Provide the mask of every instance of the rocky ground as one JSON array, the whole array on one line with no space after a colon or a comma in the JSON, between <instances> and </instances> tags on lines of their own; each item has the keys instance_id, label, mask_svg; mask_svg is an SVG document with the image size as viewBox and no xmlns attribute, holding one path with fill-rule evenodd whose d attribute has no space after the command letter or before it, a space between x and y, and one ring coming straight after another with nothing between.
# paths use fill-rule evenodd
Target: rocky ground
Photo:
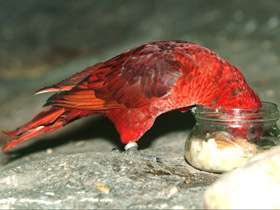
<instances>
[{"instance_id":1,"label":"rocky ground","mask_svg":"<svg viewBox=\"0 0 280 210\"><path fill-rule=\"evenodd\" d=\"M40 2L29 0L25 1L0 1L0 24L1 28L0 41L0 130L11 130L29 120L42 109L41 107L49 95L41 95L32 97L32 93L44 86L53 84L99 61L146 42L165 39L180 39L200 44L213 50L232 64L241 69L248 83L260 96L262 100L280 104L279 36L280 32L279 1L249 1L170 1L83 1L54 1ZM145 134L138 144L143 153L156 155L162 159L162 163L152 162L124 155L111 153L112 147L122 149L118 134L110 121L101 116L91 117L77 121L58 131L37 137L20 145L11 151L0 154L0 208L9 208L151 208L176 209L185 208L203 209L204 192L215 181L222 175L204 172L194 169L185 161L183 156L184 142L195 121L190 113L171 112L159 117L150 131ZM5 136L0 134L1 143L5 141Z\"/></svg>"}]
</instances>

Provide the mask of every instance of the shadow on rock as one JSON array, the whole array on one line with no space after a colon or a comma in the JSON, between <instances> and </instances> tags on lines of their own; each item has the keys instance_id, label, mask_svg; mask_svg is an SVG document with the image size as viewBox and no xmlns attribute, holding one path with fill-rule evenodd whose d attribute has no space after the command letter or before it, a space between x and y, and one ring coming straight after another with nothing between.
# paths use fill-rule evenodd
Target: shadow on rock
<instances>
[{"instance_id":1,"label":"shadow on rock","mask_svg":"<svg viewBox=\"0 0 280 210\"><path fill-rule=\"evenodd\" d=\"M100 139L111 142L117 148L122 150L124 146L121 142L118 134L112 122L107 118L102 116L98 116L93 119L89 119L84 123L83 123L71 130L69 129L52 137L48 138L43 138L38 141L34 141L27 146L12 151L8 151L5 156L6 156L6 160L4 164L7 164L11 162L26 156L30 154L36 153L41 151L45 151L50 148L53 149L70 142L77 142L83 140L92 140L101 141ZM171 132L182 131L189 129L191 129L195 122L194 118L189 112L184 114L177 111L173 111L162 115L157 118L153 127L140 139L139 148L144 149L149 148L152 142L158 138L167 134Z\"/></svg>"},{"instance_id":2,"label":"shadow on rock","mask_svg":"<svg viewBox=\"0 0 280 210\"><path fill-rule=\"evenodd\" d=\"M195 123L195 119L194 118L190 112L182 113L176 110L164 114L159 116L150 130L145 133L143 137L140 139L139 148L141 149L145 149L149 147L152 143L156 139L166 135L169 133L179 131L185 131L189 130L193 127Z\"/></svg>"}]
</instances>

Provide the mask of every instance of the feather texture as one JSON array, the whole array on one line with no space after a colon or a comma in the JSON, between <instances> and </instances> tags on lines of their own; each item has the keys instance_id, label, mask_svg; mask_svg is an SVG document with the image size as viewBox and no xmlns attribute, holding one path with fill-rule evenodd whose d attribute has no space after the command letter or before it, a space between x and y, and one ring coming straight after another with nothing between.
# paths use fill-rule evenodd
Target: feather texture
<instances>
[{"instance_id":1,"label":"feather texture","mask_svg":"<svg viewBox=\"0 0 280 210\"><path fill-rule=\"evenodd\" d=\"M139 140L144 133L152 126L157 116L165 112L176 109L184 112L190 106L197 104L218 106L247 108L252 107L260 107L261 103L259 98L247 84L240 70L230 64L209 49L183 41L159 41L145 44L120 54L112 58L96 64L54 85L40 89L35 94L57 91L58 92L49 98L44 106L51 106L49 110L40 113L28 123L13 131L4 133L12 137L4 149L5 151L22 142L41 133L53 131L79 118L100 113L111 119L119 133L123 144Z\"/></svg>"}]
</instances>

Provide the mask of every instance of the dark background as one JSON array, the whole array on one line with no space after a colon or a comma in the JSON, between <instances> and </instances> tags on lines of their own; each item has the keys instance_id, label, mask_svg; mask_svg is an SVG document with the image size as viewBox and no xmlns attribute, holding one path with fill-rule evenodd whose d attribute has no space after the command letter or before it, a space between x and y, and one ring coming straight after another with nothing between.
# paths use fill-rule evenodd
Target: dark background
<instances>
[{"instance_id":1,"label":"dark background","mask_svg":"<svg viewBox=\"0 0 280 210\"><path fill-rule=\"evenodd\" d=\"M241 69L248 83L260 96L262 100L269 101L280 104L279 88L280 20L279 14L280 8L280 1L248 0L250 1L236 0L232 1L210 0L183 1L177 0L170 1L164 0L108 0L56 1L52 0L44 1L27 0L23 1L1 0L0 7L0 130L11 130L33 118L41 109L42 105L49 95L31 97L32 93L44 86L53 84L103 59L114 56L121 52L147 42L158 40L185 40L202 45L214 51L234 65ZM186 129L181 125L189 123L185 116L181 117L176 114L166 115L167 120L160 120L155 123L157 128L147 137L152 138L161 130L166 130ZM74 135L76 139L95 137L93 134L87 135L95 125L84 125L86 121L80 127L76 124L77 129L64 138L69 139ZM103 119L99 123L100 136L112 132L113 139L119 138L111 123ZM63 129L66 134L76 126ZM5 140L4 134L0 134L0 141ZM55 143L48 141L51 148ZM48 134L48 138L58 134ZM45 144L44 149L49 147ZM53 142L58 141L57 137Z\"/></svg>"},{"instance_id":2,"label":"dark background","mask_svg":"<svg viewBox=\"0 0 280 210\"><path fill-rule=\"evenodd\" d=\"M143 0L139 1L115 0L96 1L88 0L76 1L72 0L68 1L35 1L31 0L19 1L10 1L0 1L0 24L1 28L0 39L1 51L0 49L1 79L8 79L21 77L35 77L41 74L42 70L50 70L54 67L65 63L73 59L83 56L95 56L108 49L115 49L116 53L125 43L130 48L149 41L167 39L181 39L197 43L214 50L221 48L219 53L228 60L234 54L237 48L248 40L247 47L252 43L255 49L272 50L275 54L279 54L279 17L280 1L222 1L218 0L206 1L165 1Z\"/></svg>"}]
</instances>

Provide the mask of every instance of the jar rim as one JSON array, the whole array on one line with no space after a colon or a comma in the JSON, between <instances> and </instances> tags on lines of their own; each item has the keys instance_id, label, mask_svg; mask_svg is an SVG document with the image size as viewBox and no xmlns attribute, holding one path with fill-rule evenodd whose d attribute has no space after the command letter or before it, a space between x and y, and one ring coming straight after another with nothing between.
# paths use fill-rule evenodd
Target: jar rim
<instances>
[{"instance_id":1,"label":"jar rim","mask_svg":"<svg viewBox=\"0 0 280 210\"><path fill-rule=\"evenodd\" d=\"M277 121L279 117L279 112L277 108L277 104L269 102L263 101L261 102L263 107L243 108L235 108L223 107L219 107L204 105L196 105L195 116L196 120L207 120L224 122L228 121L257 122Z\"/></svg>"}]
</instances>

